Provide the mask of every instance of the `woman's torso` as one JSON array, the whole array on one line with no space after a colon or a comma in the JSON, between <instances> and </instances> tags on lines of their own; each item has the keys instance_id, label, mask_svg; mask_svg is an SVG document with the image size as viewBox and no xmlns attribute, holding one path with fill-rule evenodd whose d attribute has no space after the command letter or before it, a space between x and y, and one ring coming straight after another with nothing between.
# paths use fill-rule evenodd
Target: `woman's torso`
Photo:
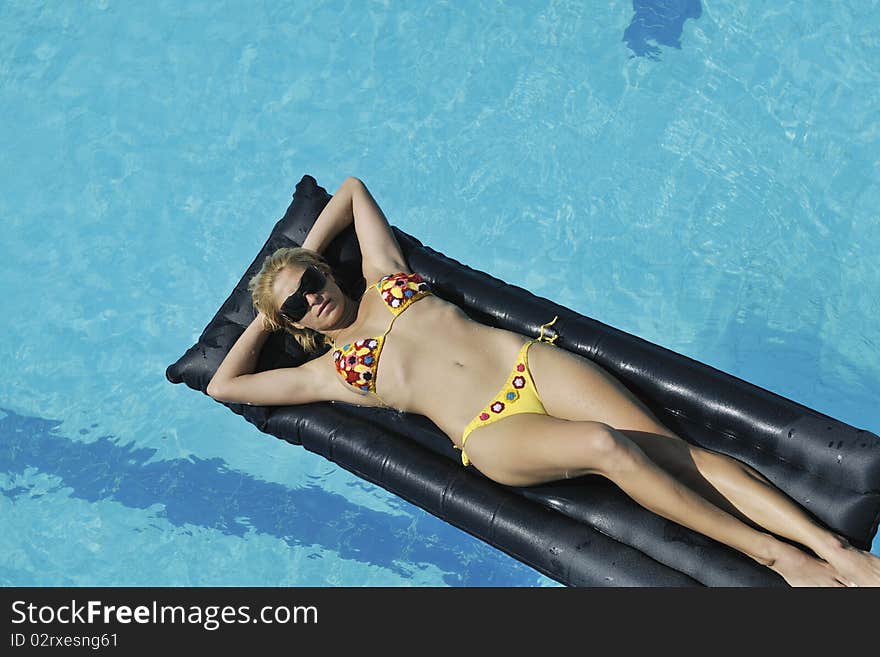
<instances>
[{"instance_id":1,"label":"woman's torso","mask_svg":"<svg viewBox=\"0 0 880 657\"><path fill-rule=\"evenodd\" d=\"M514 332L487 326L472 320L457 306L434 295L427 295L414 302L396 318L384 341L375 374L375 388L380 398L398 410L422 414L429 418L457 445L467 424L503 385L520 348L528 339ZM355 332L344 332L336 343L382 336L394 316L372 286L361 298ZM327 371L336 381L334 399L359 405L380 406L382 402L372 393L360 391L344 382L335 369L332 349L321 358L327 359Z\"/></svg>"}]
</instances>

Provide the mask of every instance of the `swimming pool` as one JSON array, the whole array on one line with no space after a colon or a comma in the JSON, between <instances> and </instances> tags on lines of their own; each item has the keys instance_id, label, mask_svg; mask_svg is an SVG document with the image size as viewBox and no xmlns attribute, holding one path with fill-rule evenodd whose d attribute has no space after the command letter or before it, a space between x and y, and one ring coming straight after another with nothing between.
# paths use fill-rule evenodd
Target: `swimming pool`
<instances>
[{"instance_id":1,"label":"swimming pool","mask_svg":"<svg viewBox=\"0 0 880 657\"><path fill-rule=\"evenodd\" d=\"M287 206L295 183L308 172L332 193L347 174L363 178L393 224L453 258L611 325L673 349L863 429L880 430L876 401L880 371L876 332L880 186L876 161L880 17L856 0L809 6L722 2L553 2L459 3L185 3L3 4L0 8L3 189L2 314L6 319L0 364L8 374L0 383L0 582L4 585L186 586L219 585L555 586L555 581L316 455L267 436L212 400L166 381L163 370L193 342Z\"/></svg>"}]
</instances>

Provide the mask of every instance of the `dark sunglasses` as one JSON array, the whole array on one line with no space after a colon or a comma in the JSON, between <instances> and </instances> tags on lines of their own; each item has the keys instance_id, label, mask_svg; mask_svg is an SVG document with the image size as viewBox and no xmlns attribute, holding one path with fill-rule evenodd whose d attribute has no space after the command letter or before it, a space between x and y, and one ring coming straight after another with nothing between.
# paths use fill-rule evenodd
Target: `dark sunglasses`
<instances>
[{"instance_id":1,"label":"dark sunglasses","mask_svg":"<svg viewBox=\"0 0 880 657\"><path fill-rule=\"evenodd\" d=\"M287 298L282 305L280 311L281 315L290 321L294 322L298 322L308 313L310 306L305 297L306 294L318 292L323 289L327 281L326 277L315 265L310 265L303 274L298 289Z\"/></svg>"}]
</instances>

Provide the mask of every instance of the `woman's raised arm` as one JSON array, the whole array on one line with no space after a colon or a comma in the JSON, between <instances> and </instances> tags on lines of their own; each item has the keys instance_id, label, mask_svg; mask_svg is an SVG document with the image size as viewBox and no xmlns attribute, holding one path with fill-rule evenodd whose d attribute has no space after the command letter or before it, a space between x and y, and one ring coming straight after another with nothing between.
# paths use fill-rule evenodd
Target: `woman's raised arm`
<instances>
[{"instance_id":1,"label":"woman's raised arm","mask_svg":"<svg viewBox=\"0 0 880 657\"><path fill-rule=\"evenodd\" d=\"M315 221L306 238L301 246L321 254L333 239L354 221L353 206L353 195L355 186L361 182L355 178L350 176L345 179Z\"/></svg>"},{"instance_id":2,"label":"woman's raised arm","mask_svg":"<svg viewBox=\"0 0 880 657\"><path fill-rule=\"evenodd\" d=\"M298 367L273 369L258 373L242 375L217 387L209 387L208 394L217 401L269 406L302 404L329 400L333 399L325 374L328 366L317 358Z\"/></svg>"},{"instance_id":3,"label":"woman's raised arm","mask_svg":"<svg viewBox=\"0 0 880 657\"><path fill-rule=\"evenodd\" d=\"M343 182L337 191L319 215L303 243L303 247L321 253L338 234L354 222L362 257L363 277L369 281L389 272L409 271L401 249L384 214L362 181L350 175Z\"/></svg>"},{"instance_id":4,"label":"woman's raised arm","mask_svg":"<svg viewBox=\"0 0 880 657\"><path fill-rule=\"evenodd\" d=\"M279 368L253 374L261 350L270 333L264 329L262 313L259 313L235 343L221 363L207 388L207 394L219 401L257 405L288 405L327 400L331 398L328 381L325 373L326 365L315 359L295 368Z\"/></svg>"},{"instance_id":5,"label":"woman's raised arm","mask_svg":"<svg viewBox=\"0 0 880 657\"><path fill-rule=\"evenodd\" d=\"M234 344L221 363L208 385L207 392L210 396L215 397L213 393L228 387L230 383L240 376L253 373L261 350L271 332L265 330L262 312L258 314Z\"/></svg>"}]
</instances>

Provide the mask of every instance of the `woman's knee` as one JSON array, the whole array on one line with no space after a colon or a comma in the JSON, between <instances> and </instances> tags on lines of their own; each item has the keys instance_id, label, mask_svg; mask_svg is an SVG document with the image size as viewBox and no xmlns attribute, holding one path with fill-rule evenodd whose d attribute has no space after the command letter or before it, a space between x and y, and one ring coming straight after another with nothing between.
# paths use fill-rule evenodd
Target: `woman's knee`
<instances>
[{"instance_id":1,"label":"woman's knee","mask_svg":"<svg viewBox=\"0 0 880 657\"><path fill-rule=\"evenodd\" d=\"M599 422L590 422L588 424L593 425L588 432L588 436L584 444L586 452L585 457L590 462L593 471L606 476L636 466L647 457L635 442L619 431L609 425Z\"/></svg>"},{"instance_id":2,"label":"woman's knee","mask_svg":"<svg viewBox=\"0 0 880 657\"><path fill-rule=\"evenodd\" d=\"M634 465L637 460L643 456L638 446L626 436L606 423L591 421L576 422L580 436L577 442L578 447L573 465L574 476L585 474L599 474L607 476L614 472Z\"/></svg>"}]
</instances>

